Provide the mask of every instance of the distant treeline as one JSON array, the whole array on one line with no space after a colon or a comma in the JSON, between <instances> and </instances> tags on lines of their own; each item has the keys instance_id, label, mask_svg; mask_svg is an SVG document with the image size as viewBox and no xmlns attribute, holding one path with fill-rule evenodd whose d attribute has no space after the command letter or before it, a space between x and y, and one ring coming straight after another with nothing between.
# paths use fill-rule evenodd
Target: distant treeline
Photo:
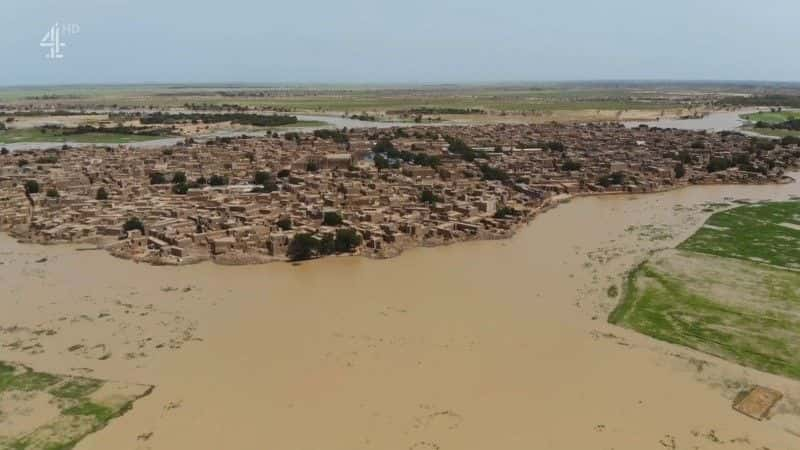
<instances>
[{"instance_id":1,"label":"distant treeline","mask_svg":"<svg viewBox=\"0 0 800 450\"><path fill-rule=\"evenodd\" d=\"M79 111L57 110L51 111L20 111L4 113L6 114L18 117L30 117L53 116L64 116L87 115L97 115L97 113L90 113Z\"/></svg>"},{"instance_id":2,"label":"distant treeline","mask_svg":"<svg viewBox=\"0 0 800 450\"><path fill-rule=\"evenodd\" d=\"M421 107L417 108L412 108L404 110L390 111L387 114L404 115L416 115L420 114L427 115L455 115L478 114L485 114L485 110L470 108L448 108L426 107Z\"/></svg>"},{"instance_id":3,"label":"distant treeline","mask_svg":"<svg viewBox=\"0 0 800 450\"><path fill-rule=\"evenodd\" d=\"M273 127L294 124L298 122L297 116L279 115L269 115L238 113L213 114L199 113L179 113L173 114L158 112L149 114L145 115L140 118L141 124L156 124L205 123L212 123L229 122L237 124L267 127Z\"/></svg>"},{"instance_id":4,"label":"distant treeline","mask_svg":"<svg viewBox=\"0 0 800 450\"><path fill-rule=\"evenodd\" d=\"M72 128L64 127L53 125L45 125L39 129L44 133L51 131L55 132L63 136L76 135L95 133L107 133L132 135L153 136L167 136L171 134L171 130L166 128L154 128L130 127L121 125L112 127L98 127L87 125L82 125Z\"/></svg>"},{"instance_id":5,"label":"distant treeline","mask_svg":"<svg viewBox=\"0 0 800 450\"><path fill-rule=\"evenodd\" d=\"M744 107L767 106L800 108L800 96L776 94L771 94L769 95L759 95L746 97L742 96L725 97L718 102L725 105Z\"/></svg>"}]
</instances>

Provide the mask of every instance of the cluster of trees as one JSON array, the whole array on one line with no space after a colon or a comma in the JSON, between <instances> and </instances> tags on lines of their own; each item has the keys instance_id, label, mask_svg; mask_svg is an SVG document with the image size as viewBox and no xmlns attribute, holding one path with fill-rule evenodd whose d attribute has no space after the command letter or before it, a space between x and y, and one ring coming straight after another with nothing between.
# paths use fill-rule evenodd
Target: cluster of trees
<instances>
[{"instance_id":1,"label":"cluster of trees","mask_svg":"<svg viewBox=\"0 0 800 450\"><path fill-rule=\"evenodd\" d=\"M253 180L253 184L259 185L262 187L254 188L252 192L261 193L268 193L276 191L279 189L277 182L274 178L270 172L262 171L257 171L254 176Z\"/></svg>"},{"instance_id":2,"label":"cluster of trees","mask_svg":"<svg viewBox=\"0 0 800 450\"><path fill-rule=\"evenodd\" d=\"M480 164L479 168L482 174L484 180L488 180L509 181L510 177L507 172L501 169L494 167L490 166L487 164Z\"/></svg>"},{"instance_id":3,"label":"cluster of trees","mask_svg":"<svg viewBox=\"0 0 800 450\"><path fill-rule=\"evenodd\" d=\"M432 190L426 188L421 192L420 197L420 201L432 205L443 200L442 198L434 193Z\"/></svg>"},{"instance_id":4,"label":"cluster of trees","mask_svg":"<svg viewBox=\"0 0 800 450\"><path fill-rule=\"evenodd\" d=\"M582 166L583 165L579 162L569 159L562 164L561 169L561 170L566 171L576 171L581 170Z\"/></svg>"},{"instance_id":5,"label":"cluster of trees","mask_svg":"<svg viewBox=\"0 0 800 450\"><path fill-rule=\"evenodd\" d=\"M294 124L298 122L297 116L281 115L265 115L259 114L237 113L212 114L206 113L170 113L156 112L144 116L140 118L141 124L155 124L208 123L230 122L236 124L266 127L273 127Z\"/></svg>"},{"instance_id":6,"label":"cluster of trees","mask_svg":"<svg viewBox=\"0 0 800 450\"><path fill-rule=\"evenodd\" d=\"M734 106L766 106L783 107L800 108L800 96L793 95L773 94L768 94L766 95L744 96L735 96L723 98L719 102L720 104Z\"/></svg>"},{"instance_id":7,"label":"cluster of trees","mask_svg":"<svg viewBox=\"0 0 800 450\"><path fill-rule=\"evenodd\" d=\"M375 164L378 169L395 168L399 168L399 160L407 162L412 162L417 165L436 168L441 165L441 157L420 152L414 152L403 150L397 150L389 139L383 138L378 140L373 149L375 156L374 160Z\"/></svg>"},{"instance_id":8,"label":"cluster of trees","mask_svg":"<svg viewBox=\"0 0 800 450\"><path fill-rule=\"evenodd\" d=\"M448 150L449 152L460 156L464 160L469 162L473 161L477 158L486 158L485 152L476 150L467 145L462 139L454 138L446 135L445 140L449 143Z\"/></svg>"},{"instance_id":9,"label":"cluster of trees","mask_svg":"<svg viewBox=\"0 0 800 450\"><path fill-rule=\"evenodd\" d=\"M341 215L337 212L332 211L324 212L323 219L323 225L330 226L338 226L343 223L343 219Z\"/></svg>"},{"instance_id":10,"label":"cluster of trees","mask_svg":"<svg viewBox=\"0 0 800 450\"><path fill-rule=\"evenodd\" d=\"M458 115L479 114L483 114L487 113L483 109L464 108L434 107L419 107L415 108L411 108L406 110L393 111L389 111L388 114L407 115Z\"/></svg>"},{"instance_id":11,"label":"cluster of trees","mask_svg":"<svg viewBox=\"0 0 800 450\"><path fill-rule=\"evenodd\" d=\"M307 233L300 233L296 234L290 243L287 252L287 257L293 261L306 260L314 257L328 255L338 253L352 253L362 242L362 238L354 229L348 228L338 229L334 235L325 235L319 238Z\"/></svg>"},{"instance_id":12,"label":"cluster of trees","mask_svg":"<svg viewBox=\"0 0 800 450\"><path fill-rule=\"evenodd\" d=\"M321 129L313 131L314 136L318 138L328 140L332 140L337 143L348 143L349 139L347 135L344 131L336 129Z\"/></svg>"},{"instance_id":13,"label":"cluster of trees","mask_svg":"<svg viewBox=\"0 0 800 450\"><path fill-rule=\"evenodd\" d=\"M621 185L625 183L626 179L626 175L622 172L613 172L613 173L603 176L599 178L597 183L604 187L608 187L614 185Z\"/></svg>"},{"instance_id":14,"label":"cluster of trees","mask_svg":"<svg viewBox=\"0 0 800 450\"><path fill-rule=\"evenodd\" d=\"M45 156L39 157L34 161L38 164L54 164L58 162L58 157L53 155L49 156Z\"/></svg>"},{"instance_id":15,"label":"cluster of trees","mask_svg":"<svg viewBox=\"0 0 800 450\"><path fill-rule=\"evenodd\" d=\"M505 219L511 217L517 217L521 215L521 212L513 208L507 206L503 206L496 211L493 217L497 219Z\"/></svg>"},{"instance_id":16,"label":"cluster of trees","mask_svg":"<svg viewBox=\"0 0 800 450\"><path fill-rule=\"evenodd\" d=\"M120 125L109 127L97 127L89 125L81 125L71 128L56 126L45 126L39 129L43 132L49 129L54 129L62 136L78 135L96 133L107 133L131 135L154 136L165 136L170 135L172 131L167 128L132 127Z\"/></svg>"}]
</instances>

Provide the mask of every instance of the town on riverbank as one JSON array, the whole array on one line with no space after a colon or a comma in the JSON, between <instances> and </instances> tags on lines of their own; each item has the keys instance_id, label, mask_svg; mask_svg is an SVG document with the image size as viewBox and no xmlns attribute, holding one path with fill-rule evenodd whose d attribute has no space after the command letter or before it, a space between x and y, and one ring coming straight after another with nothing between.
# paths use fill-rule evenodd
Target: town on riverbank
<instances>
[{"instance_id":1,"label":"town on riverbank","mask_svg":"<svg viewBox=\"0 0 800 450\"><path fill-rule=\"evenodd\" d=\"M200 144L189 139L167 149L131 149L107 147L6 152L0 155L0 228L24 241L38 243L89 242L122 257L158 264L184 264L211 259L220 263L237 264L306 259L335 254L358 254L374 257L391 257L410 247L438 245L467 240L505 238L544 209L575 195L652 192L693 184L759 184L785 181L784 170L795 166L800 149L796 143L756 139L732 132L711 133L640 126L631 130L618 124L547 124L345 129L271 135L261 138L220 138Z\"/></svg>"}]
</instances>

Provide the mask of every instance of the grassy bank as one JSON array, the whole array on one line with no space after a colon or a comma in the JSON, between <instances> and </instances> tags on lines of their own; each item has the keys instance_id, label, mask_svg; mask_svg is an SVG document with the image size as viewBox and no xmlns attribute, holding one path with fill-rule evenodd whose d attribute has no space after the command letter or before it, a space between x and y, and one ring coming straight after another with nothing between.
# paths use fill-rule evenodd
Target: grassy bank
<instances>
[{"instance_id":1,"label":"grassy bank","mask_svg":"<svg viewBox=\"0 0 800 450\"><path fill-rule=\"evenodd\" d=\"M16 450L69 450L87 435L105 427L109 421L127 412L132 406L134 401L148 394L153 388L149 386L109 382L87 378L36 372L22 365L0 362L0 420L4 414L16 416L28 415L33 410L39 411L34 418L21 421L24 425L5 427L0 435L0 448Z\"/></svg>"}]
</instances>

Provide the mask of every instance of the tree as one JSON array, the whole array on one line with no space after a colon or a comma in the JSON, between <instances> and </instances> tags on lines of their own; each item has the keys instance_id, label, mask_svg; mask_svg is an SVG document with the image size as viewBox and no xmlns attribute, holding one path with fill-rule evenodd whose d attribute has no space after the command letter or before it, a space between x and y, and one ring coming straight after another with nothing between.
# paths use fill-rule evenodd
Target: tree
<instances>
[{"instance_id":1,"label":"tree","mask_svg":"<svg viewBox=\"0 0 800 450\"><path fill-rule=\"evenodd\" d=\"M172 182L174 184L186 184L187 180L187 178L185 172L180 171L173 173Z\"/></svg>"},{"instance_id":2,"label":"tree","mask_svg":"<svg viewBox=\"0 0 800 450\"><path fill-rule=\"evenodd\" d=\"M58 198L61 196L60 195L57 189L53 188L49 188L46 192L46 196L49 198Z\"/></svg>"},{"instance_id":3,"label":"tree","mask_svg":"<svg viewBox=\"0 0 800 450\"><path fill-rule=\"evenodd\" d=\"M318 255L329 255L334 254L336 250L335 239L333 235L329 234L324 234L319 242L318 251Z\"/></svg>"},{"instance_id":4,"label":"tree","mask_svg":"<svg viewBox=\"0 0 800 450\"><path fill-rule=\"evenodd\" d=\"M287 217L286 217L279 219L276 223L276 224L281 230L286 231L290 230L292 227L292 223L291 218Z\"/></svg>"},{"instance_id":5,"label":"tree","mask_svg":"<svg viewBox=\"0 0 800 450\"><path fill-rule=\"evenodd\" d=\"M134 230L140 230L144 234L145 230L143 222L137 217L132 217L127 219L123 226L123 231L128 232Z\"/></svg>"},{"instance_id":6,"label":"tree","mask_svg":"<svg viewBox=\"0 0 800 450\"><path fill-rule=\"evenodd\" d=\"M324 213L323 218L323 225L330 226L337 226L342 224L343 220L341 216L338 212L329 211Z\"/></svg>"},{"instance_id":7,"label":"tree","mask_svg":"<svg viewBox=\"0 0 800 450\"><path fill-rule=\"evenodd\" d=\"M710 160L707 166L707 172L711 173L728 169L731 165L731 162L727 158L719 157L715 157Z\"/></svg>"},{"instance_id":8,"label":"tree","mask_svg":"<svg viewBox=\"0 0 800 450\"><path fill-rule=\"evenodd\" d=\"M39 183L35 180L29 180L24 183L24 188L26 193L29 194L36 194L40 192L40 188Z\"/></svg>"},{"instance_id":9,"label":"tree","mask_svg":"<svg viewBox=\"0 0 800 450\"><path fill-rule=\"evenodd\" d=\"M100 187L97 191L96 196L96 200L102 201L107 200L108 200L109 196L108 192L107 191L104 187Z\"/></svg>"},{"instance_id":10,"label":"tree","mask_svg":"<svg viewBox=\"0 0 800 450\"><path fill-rule=\"evenodd\" d=\"M503 170L498 168L492 167L486 164L481 164L479 167L482 173L484 180L493 180L506 181L509 179L509 175Z\"/></svg>"},{"instance_id":11,"label":"tree","mask_svg":"<svg viewBox=\"0 0 800 450\"><path fill-rule=\"evenodd\" d=\"M287 257L293 261L304 260L312 258L318 250L319 246L318 240L308 233L298 233L292 239L287 249Z\"/></svg>"},{"instance_id":12,"label":"tree","mask_svg":"<svg viewBox=\"0 0 800 450\"><path fill-rule=\"evenodd\" d=\"M503 206L496 211L493 218L500 219L504 219L510 217L516 217L520 215L520 212L511 207Z\"/></svg>"},{"instance_id":13,"label":"tree","mask_svg":"<svg viewBox=\"0 0 800 450\"><path fill-rule=\"evenodd\" d=\"M229 181L227 177L215 174L209 178L208 184L211 186L221 186L228 185Z\"/></svg>"},{"instance_id":14,"label":"tree","mask_svg":"<svg viewBox=\"0 0 800 450\"><path fill-rule=\"evenodd\" d=\"M200 186L205 185L208 183L205 177L203 176L201 176L196 179L195 183Z\"/></svg>"},{"instance_id":15,"label":"tree","mask_svg":"<svg viewBox=\"0 0 800 450\"><path fill-rule=\"evenodd\" d=\"M374 158L374 163L378 170L381 170L388 169L390 165L389 166L389 161L382 155L381 154L377 154Z\"/></svg>"},{"instance_id":16,"label":"tree","mask_svg":"<svg viewBox=\"0 0 800 450\"><path fill-rule=\"evenodd\" d=\"M0 154L3 155L7 155L11 152L6 147L2 147L0 150Z\"/></svg>"},{"instance_id":17,"label":"tree","mask_svg":"<svg viewBox=\"0 0 800 450\"><path fill-rule=\"evenodd\" d=\"M28 165L29 164L28 160L24 159L21 159L17 161L17 165L20 167L23 167Z\"/></svg>"},{"instance_id":18,"label":"tree","mask_svg":"<svg viewBox=\"0 0 800 450\"><path fill-rule=\"evenodd\" d=\"M353 228L346 228L336 230L335 243L335 251L341 253L352 252L363 242L361 237Z\"/></svg>"},{"instance_id":19,"label":"tree","mask_svg":"<svg viewBox=\"0 0 800 450\"><path fill-rule=\"evenodd\" d=\"M583 165L579 162L572 160L566 160L562 165L561 169L564 171L574 171L581 170L582 166Z\"/></svg>"},{"instance_id":20,"label":"tree","mask_svg":"<svg viewBox=\"0 0 800 450\"><path fill-rule=\"evenodd\" d=\"M150 174L150 184L153 185L167 184L167 182L166 178L163 173L158 172L154 172Z\"/></svg>"},{"instance_id":21,"label":"tree","mask_svg":"<svg viewBox=\"0 0 800 450\"><path fill-rule=\"evenodd\" d=\"M311 161L306 164L306 171L309 172L316 172L319 170L319 166L318 165L316 162Z\"/></svg>"},{"instance_id":22,"label":"tree","mask_svg":"<svg viewBox=\"0 0 800 450\"><path fill-rule=\"evenodd\" d=\"M183 183L178 183L173 185L172 190L173 193L179 195L185 195L188 193L189 187L184 181Z\"/></svg>"},{"instance_id":23,"label":"tree","mask_svg":"<svg viewBox=\"0 0 800 450\"><path fill-rule=\"evenodd\" d=\"M432 205L441 200L438 196L433 193L434 192L429 189L424 189L421 194L420 197L420 201Z\"/></svg>"},{"instance_id":24,"label":"tree","mask_svg":"<svg viewBox=\"0 0 800 450\"><path fill-rule=\"evenodd\" d=\"M686 173L684 163L680 162L675 166L674 170L675 176L678 180L684 177Z\"/></svg>"},{"instance_id":25,"label":"tree","mask_svg":"<svg viewBox=\"0 0 800 450\"><path fill-rule=\"evenodd\" d=\"M290 171L289 169L282 169L277 173L277 177L280 178L285 178L289 177L291 172Z\"/></svg>"},{"instance_id":26,"label":"tree","mask_svg":"<svg viewBox=\"0 0 800 450\"><path fill-rule=\"evenodd\" d=\"M386 138L380 138L373 147L372 151L379 154L382 153L388 153L391 151L396 150L391 140Z\"/></svg>"},{"instance_id":27,"label":"tree","mask_svg":"<svg viewBox=\"0 0 800 450\"><path fill-rule=\"evenodd\" d=\"M273 179L271 173L264 171L257 171L254 176L253 180L253 184L262 185L266 185L264 184Z\"/></svg>"}]
</instances>

